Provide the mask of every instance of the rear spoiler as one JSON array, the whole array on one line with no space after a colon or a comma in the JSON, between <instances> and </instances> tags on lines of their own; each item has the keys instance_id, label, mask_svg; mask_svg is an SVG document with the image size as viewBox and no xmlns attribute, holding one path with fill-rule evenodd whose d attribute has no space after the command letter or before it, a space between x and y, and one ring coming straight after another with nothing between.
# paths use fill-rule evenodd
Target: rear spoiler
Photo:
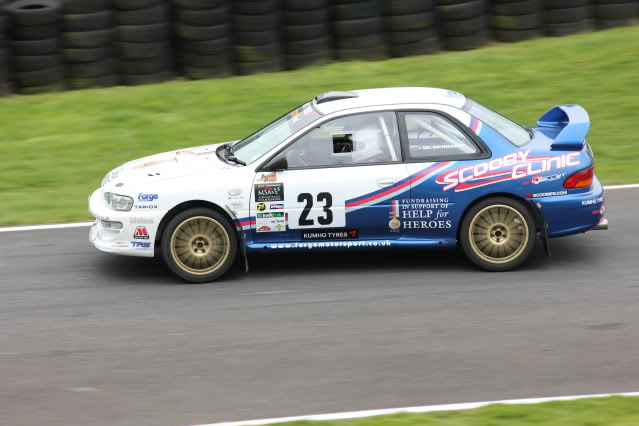
<instances>
[{"instance_id":1,"label":"rear spoiler","mask_svg":"<svg viewBox=\"0 0 639 426\"><path fill-rule=\"evenodd\" d=\"M590 124L590 120L587 112L580 105L561 105L553 107L538 119L537 124L540 127L560 128L561 130L551 145L551 149L560 150L579 150L583 149L585 137L589 130Z\"/></svg>"}]
</instances>

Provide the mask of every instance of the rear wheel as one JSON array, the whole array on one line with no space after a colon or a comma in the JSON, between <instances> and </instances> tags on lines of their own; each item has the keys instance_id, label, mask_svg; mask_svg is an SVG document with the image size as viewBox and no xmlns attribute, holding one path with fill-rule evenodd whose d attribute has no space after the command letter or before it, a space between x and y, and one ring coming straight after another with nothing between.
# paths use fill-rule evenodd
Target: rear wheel
<instances>
[{"instance_id":1,"label":"rear wheel","mask_svg":"<svg viewBox=\"0 0 639 426\"><path fill-rule=\"evenodd\" d=\"M506 271L515 268L524 262L530 255L534 248L536 237L535 223L531 214L522 203L512 199L499 197L484 200L471 207L463 221L460 235L462 247L467 257L478 266L489 271Z\"/></svg>"},{"instance_id":2,"label":"rear wheel","mask_svg":"<svg viewBox=\"0 0 639 426\"><path fill-rule=\"evenodd\" d=\"M205 208L193 208L178 214L170 220L162 236L161 245L161 250L164 261L172 272L187 281L199 283L212 281L223 275L233 263L237 252L237 241L236 234L232 226L224 216L213 210Z\"/></svg>"}]
</instances>

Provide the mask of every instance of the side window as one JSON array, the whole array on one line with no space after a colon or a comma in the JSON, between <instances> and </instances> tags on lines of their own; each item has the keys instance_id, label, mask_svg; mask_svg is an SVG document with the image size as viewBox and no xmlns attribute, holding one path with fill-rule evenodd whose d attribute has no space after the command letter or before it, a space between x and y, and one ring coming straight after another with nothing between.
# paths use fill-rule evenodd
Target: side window
<instances>
[{"instance_id":1,"label":"side window","mask_svg":"<svg viewBox=\"0 0 639 426\"><path fill-rule=\"evenodd\" d=\"M301 137L284 151L289 169L346 165L361 165L401 161L400 143L398 127L395 112L384 112L382 113L368 113L352 115L329 121Z\"/></svg>"},{"instance_id":2,"label":"side window","mask_svg":"<svg viewBox=\"0 0 639 426\"><path fill-rule=\"evenodd\" d=\"M471 157L477 154L479 150L473 141L452 123L444 117L437 114L424 112L411 112L402 114L402 119L406 128L407 133L408 153L411 159L424 159L450 157L462 157L466 156Z\"/></svg>"}]
</instances>

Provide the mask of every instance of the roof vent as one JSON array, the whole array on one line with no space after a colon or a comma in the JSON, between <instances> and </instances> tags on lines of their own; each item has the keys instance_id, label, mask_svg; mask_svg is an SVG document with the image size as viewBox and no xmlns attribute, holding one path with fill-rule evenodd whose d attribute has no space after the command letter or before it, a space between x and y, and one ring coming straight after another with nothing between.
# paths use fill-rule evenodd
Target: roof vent
<instances>
[{"instance_id":1,"label":"roof vent","mask_svg":"<svg viewBox=\"0 0 639 426\"><path fill-rule=\"evenodd\" d=\"M359 97L359 94L355 92L345 91L330 91L317 95L315 99L317 105L318 104L337 100L355 98Z\"/></svg>"}]
</instances>

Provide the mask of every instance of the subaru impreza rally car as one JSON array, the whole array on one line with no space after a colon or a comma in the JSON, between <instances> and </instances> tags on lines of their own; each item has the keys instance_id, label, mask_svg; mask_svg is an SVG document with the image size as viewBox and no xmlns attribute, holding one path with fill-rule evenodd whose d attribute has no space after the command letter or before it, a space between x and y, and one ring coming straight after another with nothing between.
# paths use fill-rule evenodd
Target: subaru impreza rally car
<instances>
[{"instance_id":1,"label":"subaru impreza rally car","mask_svg":"<svg viewBox=\"0 0 639 426\"><path fill-rule=\"evenodd\" d=\"M207 282L222 276L237 257L253 251L392 249L396 247L460 247L469 259L481 268L493 271L507 271L526 261L539 237L546 245L549 239L608 227L604 214L604 189L594 174L594 155L585 140L590 124L587 112L578 105L558 105L542 115L535 126L523 127L457 92L430 88L388 88L323 93L242 140L163 153L129 162L109 172L89 200L90 211L97 219L90 231L90 241L101 251L136 256L160 256L177 276L192 282Z\"/></svg>"}]
</instances>

